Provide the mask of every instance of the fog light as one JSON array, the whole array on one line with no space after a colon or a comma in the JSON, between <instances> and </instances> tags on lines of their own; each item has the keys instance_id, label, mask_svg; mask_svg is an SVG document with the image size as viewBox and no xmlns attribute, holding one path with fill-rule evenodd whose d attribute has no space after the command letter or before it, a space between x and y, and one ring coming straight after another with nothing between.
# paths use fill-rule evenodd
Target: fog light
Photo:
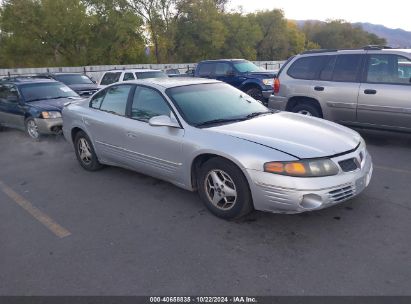
<instances>
[{"instance_id":1,"label":"fog light","mask_svg":"<svg viewBox=\"0 0 411 304\"><path fill-rule=\"evenodd\" d=\"M308 195L304 195L301 203L299 205L305 209L310 210L319 208L322 204L322 200L321 196L314 194L306 194Z\"/></svg>"}]
</instances>

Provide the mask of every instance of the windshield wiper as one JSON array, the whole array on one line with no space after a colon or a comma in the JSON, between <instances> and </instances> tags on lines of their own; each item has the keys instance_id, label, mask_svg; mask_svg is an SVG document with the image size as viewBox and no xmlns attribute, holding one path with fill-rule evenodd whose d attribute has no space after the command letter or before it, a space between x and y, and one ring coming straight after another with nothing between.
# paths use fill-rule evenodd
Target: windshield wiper
<instances>
[{"instance_id":1,"label":"windshield wiper","mask_svg":"<svg viewBox=\"0 0 411 304\"><path fill-rule=\"evenodd\" d=\"M229 119L216 119L208 121L206 121L201 123L195 124L196 127L200 127L209 125L225 123L235 122L242 121L246 120L248 118L233 118Z\"/></svg>"},{"instance_id":2,"label":"windshield wiper","mask_svg":"<svg viewBox=\"0 0 411 304\"><path fill-rule=\"evenodd\" d=\"M254 112L250 114L249 113L246 117L246 119L249 119L263 115L275 113L274 111L266 111L262 112Z\"/></svg>"}]
</instances>

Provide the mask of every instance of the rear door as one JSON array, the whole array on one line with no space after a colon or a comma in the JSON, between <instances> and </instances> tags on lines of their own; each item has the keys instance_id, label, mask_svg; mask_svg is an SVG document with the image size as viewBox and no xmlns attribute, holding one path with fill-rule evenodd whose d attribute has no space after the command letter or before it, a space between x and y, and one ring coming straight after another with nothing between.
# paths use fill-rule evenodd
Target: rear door
<instances>
[{"instance_id":1,"label":"rear door","mask_svg":"<svg viewBox=\"0 0 411 304\"><path fill-rule=\"evenodd\" d=\"M24 128L24 108L21 104L19 95L16 86L9 84L0 85L0 124L11 127L18 128Z\"/></svg>"},{"instance_id":2,"label":"rear door","mask_svg":"<svg viewBox=\"0 0 411 304\"><path fill-rule=\"evenodd\" d=\"M385 127L397 129L411 129L411 75L407 68L411 63L411 59L397 54L380 54L368 54L367 57L364 81L361 85L359 94L358 111L358 121L363 124L374 126Z\"/></svg>"},{"instance_id":3,"label":"rear door","mask_svg":"<svg viewBox=\"0 0 411 304\"><path fill-rule=\"evenodd\" d=\"M113 164L128 165L126 154L123 147L126 140L127 130L127 124L129 120L127 117L127 104L135 88L135 85L129 84L119 84L108 88L96 94L91 100L90 107L95 110L90 112L84 116L83 120L89 131L89 135L92 139L97 153L100 159Z\"/></svg>"},{"instance_id":4,"label":"rear door","mask_svg":"<svg viewBox=\"0 0 411 304\"><path fill-rule=\"evenodd\" d=\"M318 80L313 81L311 89L315 98L320 101L323 109L324 118L334 121L341 122L355 122L357 118L356 116L358 97L362 67L364 59L364 55L360 54L341 54L337 55L319 56L325 58L319 62L324 67L319 71Z\"/></svg>"}]
</instances>

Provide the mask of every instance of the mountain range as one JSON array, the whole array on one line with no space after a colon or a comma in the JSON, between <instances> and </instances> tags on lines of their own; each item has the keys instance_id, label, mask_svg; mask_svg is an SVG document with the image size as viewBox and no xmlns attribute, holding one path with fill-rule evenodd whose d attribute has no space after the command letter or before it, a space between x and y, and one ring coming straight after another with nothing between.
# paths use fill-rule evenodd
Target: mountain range
<instances>
[{"instance_id":1,"label":"mountain range","mask_svg":"<svg viewBox=\"0 0 411 304\"><path fill-rule=\"evenodd\" d=\"M362 23L353 23L354 26L360 26L366 31L374 34L382 38L385 38L388 46L399 48L411 48L411 32L399 28L395 29L389 28L383 25L379 25L368 23ZM312 22L322 22L315 20L296 20L298 26L303 27L304 23L309 21Z\"/></svg>"}]
</instances>

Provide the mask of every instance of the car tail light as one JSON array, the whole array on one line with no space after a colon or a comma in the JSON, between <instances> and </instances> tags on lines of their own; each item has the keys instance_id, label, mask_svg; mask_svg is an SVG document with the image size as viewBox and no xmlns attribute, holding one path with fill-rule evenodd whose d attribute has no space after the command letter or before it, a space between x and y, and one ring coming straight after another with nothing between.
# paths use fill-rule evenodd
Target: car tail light
<instances>
[{"instance_id":1,"label":"car tail light","mask_svg":"<svg viewBox=\"0 0 411 304\"><path fill-rule=\"evenodd\" d=\"M278 94L280 90L280 80L277 78L275 78L274 81L274 94Z\"/></svg>"}]
</instances>

